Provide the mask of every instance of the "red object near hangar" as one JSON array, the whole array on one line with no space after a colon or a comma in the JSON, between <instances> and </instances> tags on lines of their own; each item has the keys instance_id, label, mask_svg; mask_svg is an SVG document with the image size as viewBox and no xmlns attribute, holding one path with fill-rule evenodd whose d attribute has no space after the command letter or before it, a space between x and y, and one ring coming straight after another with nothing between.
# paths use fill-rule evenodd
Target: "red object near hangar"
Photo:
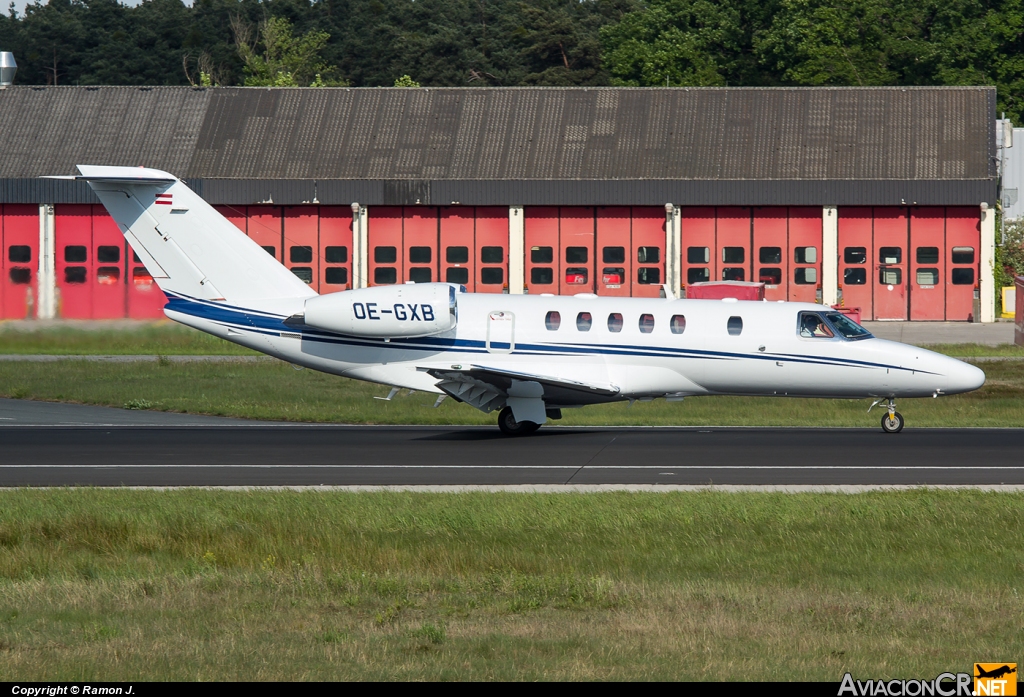
<instances>
[{"instance_id":1,"label":"red object near hangar","mask_svg":"<svg viewBox=\"0 0 1024 697\"><path fill-rule=\"evenodd\" d=\"M695 299L718 300L726 298L734 298L738 300L761 301L765 299L765 284L756 282L728 281L713 281L692 284L686 287L686 299Z\"/></svg>"}]
</instances>

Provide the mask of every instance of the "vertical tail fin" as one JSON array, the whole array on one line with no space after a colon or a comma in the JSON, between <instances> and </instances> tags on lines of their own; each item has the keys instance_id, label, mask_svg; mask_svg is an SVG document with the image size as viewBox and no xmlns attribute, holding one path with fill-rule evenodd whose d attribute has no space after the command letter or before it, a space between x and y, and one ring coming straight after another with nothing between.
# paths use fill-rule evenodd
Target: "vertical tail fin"
<instances>
[{"instance_id":1,"label":"vertical tail fin","mask_svg":"<svg viewBox=\"0 0 1024 697\"><path fill-rule=\"evenodd\" d=\"M135 252L152 274L159 287L170 295L252 306L254 300L310 297L316 295L312 289L227 220L177 178L163 171L141 168L79 165L80 179L86 180L119 226Z\"/></svg>"}]
</instances>

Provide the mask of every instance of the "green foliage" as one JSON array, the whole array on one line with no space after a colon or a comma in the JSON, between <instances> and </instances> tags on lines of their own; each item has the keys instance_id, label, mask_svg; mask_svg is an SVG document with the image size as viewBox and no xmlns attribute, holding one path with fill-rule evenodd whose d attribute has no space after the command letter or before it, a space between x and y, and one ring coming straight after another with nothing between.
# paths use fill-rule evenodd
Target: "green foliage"
<instances>
[{"instance_id":1,"label":"green foliage","mask_svg":"<svg viewBox=\"0 0 1024 697\"><path fill-rule=\"evenodd\" d=\"M1014 285L1014 276L1024 276L1024 221L1019 220L1005 222L1005 240L1003 244L996 247L994 267L995 285L997 312L1011 311L1015 308L1002 308L1002 288Z\"/></svg>"},{"instance_id":2,"label":"green foliage","mask_svg":"<svg viewBox=\"0 0 1024 697\"><path fill-rule=\"evenodd\" d=\"M408 87L417 88L421 86L419 82L414 81L407 73L398 78L394 82L394 87Z\"/></svg>"},{"instance_id":3,"label":"green foliage","mask_svg":"<svg viewBox=\"0 0 1024 697\"><path fill-rule=\"evenodd\" d=\"M329 34L321 31L310 31L295 37L290 20L278 17L271 17L261 22L258 27L259 43L252 43L253 27L236 16L232 22L237 47L245 67L245 85L285 87L309 84L316 86L323 86L322 74L337 70L332 66L328 66L320 55L329 38ZM262 48L262 52L257 52L257 46Z\"/></svg>"}]
</instances>

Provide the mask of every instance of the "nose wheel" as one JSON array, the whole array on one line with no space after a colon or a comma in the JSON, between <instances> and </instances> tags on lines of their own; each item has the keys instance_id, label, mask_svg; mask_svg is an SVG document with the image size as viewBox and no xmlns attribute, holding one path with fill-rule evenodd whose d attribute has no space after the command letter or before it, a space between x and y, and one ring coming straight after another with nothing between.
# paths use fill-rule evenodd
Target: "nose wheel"
<instances>
[{"instance_id":1,"label":"nose wheel","mask_svg":"<svg viewBox=\"0 0 1024 697\"><path fill-rule=\"evenodd\" d=\"M883 415L881 422L882 430L887 433L899 433L904 428L904 418L899 412L895 411L895 402L891 397L888 401L887 413Z\"/></svg>"},{"instance_id":2,"label":"nose wheel","mask_svg":"<svg viewBox=\"0 0 1024 697\"><path fill-rule=\"evenodd\" d=\"M540 428L540 424L528 421L516 422L511 408L506 406L500 412L498 418L498 426L502 433L507 436L519 436L531 434Z\"/></svg>"}]
</instances>

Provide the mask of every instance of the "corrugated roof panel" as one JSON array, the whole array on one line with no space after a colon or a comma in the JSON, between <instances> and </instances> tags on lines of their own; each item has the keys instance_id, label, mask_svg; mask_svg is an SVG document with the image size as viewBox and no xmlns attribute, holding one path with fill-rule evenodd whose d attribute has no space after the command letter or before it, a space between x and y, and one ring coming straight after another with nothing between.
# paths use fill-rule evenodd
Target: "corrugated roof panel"
<instances>
[{"instance_id":1,"label":"corrugated roof panel","mask_svg":"<svg viewBox=\"0 0 1024 697\"><path fill-rule=\"evenodd\" d=\"M507 136L508 124L511 117L511 92L493 92L487 95L487 107L480 140L475 161L470 161L466 178L494 179L502 178L503 166L503 155L507 149ZM460 178L465 175L459 174Z\"/></svg>"},{"instance_id":2,"label":"corrugated roof panel","mask_svg":"<svg viewBox=\"0 0 1024 697\"><path fill-rule=\"evenodd\" d=\"M466 177L476 161L482 124L482 116L487 107L487 98L486 93L476 90L468 90L461 96L458 122L454 130L453 147L450 162L449 177Z\"/></svg>"},{"instance_id":3,"label":"corrugated roof panel","mask_svg":"<svg viewBox=\"0 0 1024 697\"><path fill-rule=\"evenodd\" d=\"M561 125L564 106L564 92L557 90L544 90L539 93L539 108L536 129L534 137L534 152L532 160L531 174L538 172L555 172L560 154L560 147Z\"/></svg>"},{"instance_id":4,"label":"corrugated roof panel","mask_svg":"<svg viewBox=\"0 0 1024 697\"><path fill-rule=\"evenodd\" d=\"M530 160L533 142L532 141L537 117L538 93L534 91L518 91L512 95L512 108L517 116L510 125L509 131L508 154L506 162L504 175L508 178L525 178L530 173Z\"/></svg>"}]
</instances>

